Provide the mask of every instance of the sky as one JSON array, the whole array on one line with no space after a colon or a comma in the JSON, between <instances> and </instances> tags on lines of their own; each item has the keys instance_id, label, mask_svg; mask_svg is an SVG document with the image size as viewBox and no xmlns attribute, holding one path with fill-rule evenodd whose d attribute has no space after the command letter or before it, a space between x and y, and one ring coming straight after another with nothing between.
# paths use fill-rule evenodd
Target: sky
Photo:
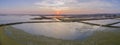
<instances>
[{"instance_id":1,"label":"sky","mask_svg":"<svg viewBox=\"0 0 120 45\"><path fill-rule=\"evenodd\" d=\"M64 14L89 14L93 13L91 14L98 13L120 13L120 7L119 9L120 5L120 0L0 0L0 14L53 14L57 11L61 11L63 15Z\"/></svg>"}]
</instances>

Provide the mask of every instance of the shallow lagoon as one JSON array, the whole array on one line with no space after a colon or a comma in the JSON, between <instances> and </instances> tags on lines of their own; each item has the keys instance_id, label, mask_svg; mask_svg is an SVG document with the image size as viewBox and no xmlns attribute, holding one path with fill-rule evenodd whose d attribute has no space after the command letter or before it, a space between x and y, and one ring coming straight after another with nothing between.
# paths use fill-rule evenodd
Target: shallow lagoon
<instances>
[{"instance_id":1,"label":"shallow lagoon","mask_svg":"<svg viewBox=\"0 0 120 45\"><path fill-rule=\"evenodd\" d=\"M11 38L17 42L18 42L24 45L24 44L27 45L41 45L39 44L43 45L52 44L57 45L61 44L68 45L66 44L75 45L77 44L82 45L92 45L97 44L95 45L99 44L98 45L104 44L103 45L107 44L106 45L114 44L112 45L119 45L120 39L119 40L120 36L119 34L120 32L119 30L120 28L102 27L100 26L91 25L75 22L54 22L52 23L29 23L14 25L13 24L11 29L11 27L5 27L5 31L7 37L8 35L11 40ZM0 17L1 17L0 20L0 24L3 24L17 22L32 21L54 21L52 20L31 20L29 19L35 17L33 16L20 16L22 17L16 16L10 16L12 17L6 16L8 17L4 16L5 17L1 16ZM119 19L110 19L108 20L99 20L87 21L83 21L86 22L100 24L106 25L107 24L118 22L119 22ZM112 26L120 26L119 23L114 25ZM80 41L74 41L76 40L80 40ZM62 39L63 40L58 40L58 39ZM80 42L81 40L83 41L81 42ZM41 36L46 36L44 37ZM65 40L70 40L68 41Z\"/></svg>"},{"instance_id":2,"label":"shallow lagoon","mask_svg":"<svg viewBox=\"0 0 120 45\"><path fill-rule=\"evenodd\" d=\"M52 22L54 23L28 23L24 24L14 25L12 27L19 29L32 34L35 35L44 35L45 36L59 39L72 40L84 39L90 36L95 32L93 31L98 31L111 30L115 30L116 28L103 27L99 26L90 25L76 22L54 22L56 23ZM48 20L30 20L30 18L36 17L38 16L0 16L1 17L0 22L1 20L0 24L4 24L9 23L18 22L33 21L56 21L54 20L50 20L52 19ZM83 21L86 22L98 24L103 24L104 25L112 23L119 22L119 20L117 19L110 19L106 20L99 20L87 21ZM116 27L116 25L119 26L119 24L115 24Z\"/></svg>"},{"instance_id":3,"label":"shallow lagoon","mask_svg":"<svg viewBox=\"0 0 120 45\"><path fill-rule=\"evenodd\" d=\"M118 29L119 28L114 28L104 27L96 26L84 24L75 22L67 23L63 22L59 22L57 23L32 23L16 25L12 26L12 27L23 30L26 32L30 33L34 35L43 35L49 37L60 39L71 40L85 39L86 38L90 36L96 31L110 31Z\"/></svg>"}]
</instances>

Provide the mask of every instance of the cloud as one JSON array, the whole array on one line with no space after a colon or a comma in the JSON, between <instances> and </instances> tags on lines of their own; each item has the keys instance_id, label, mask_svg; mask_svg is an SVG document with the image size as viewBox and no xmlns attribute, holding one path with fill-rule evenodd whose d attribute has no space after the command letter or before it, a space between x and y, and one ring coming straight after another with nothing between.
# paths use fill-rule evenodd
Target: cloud
<instances>
[{"instance_id":1,"label":"cloud","mask_svg":"<svg viewBox=\"0 0 120 45\"><path fill-rule=\"evenodd\" d=\"M56 0L51 0L53 1L49 0L43 0L45 1L35 3L35 5L37 5L42 8L51 8L55 10L63 10L71 8L68 6L67 5L68 2L72 2L74 0L68 0L70 1L66 0L68 1L64 0L58 0L60 1Z\"/></svg>"},{"instance_id":2,"label":"cloud","mask_svg":"<svg viewBox=\"0 0 120 45\"><path fill-rule=\"evenodd\" d=\"M106 8L115 6L111 3L102 1L97 0L99 1L94 1L81 3L77 3L79 4L75 6L77 7L78 5L78 7L85 8L95 8L93 9L98 8Z\"/></svg>"},{"instance_id":3,"label":"cloud","mask_svg":"<svg viewBox=\"0 0 120 45\"><path fill-rule=\"evenodd\" d=\"M108 1L102 0L58 0L60 1L56 0L44 0L40 2L36 2L35 5L37 5L42 8L51 8L56 10L57 9L61 9L59 10L64 9L77 9L75 8L82 9L102 9L111 8L116 6L116 4L114 4ZM112 1L113 1L114 0L112 0Z\"/></svg>"}]
</instances>

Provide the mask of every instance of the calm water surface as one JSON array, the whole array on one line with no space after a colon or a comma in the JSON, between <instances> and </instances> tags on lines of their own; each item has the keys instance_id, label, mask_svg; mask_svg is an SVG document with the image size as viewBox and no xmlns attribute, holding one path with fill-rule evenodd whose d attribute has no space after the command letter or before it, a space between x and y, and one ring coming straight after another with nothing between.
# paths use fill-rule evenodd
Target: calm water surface
<instances>
[{"instance_id":1,"label":"calm water surface","mask_svg":"<svg viewBox=\"0 0 120 45\"><path fill-rule=\"evenodd\" d=\"M25 24L13 25L12 27L19 29L32 34L35 35L43 35L43 36L55 38L60 39L71 40L82 39L86 38L90 36L95 32L93 31L100 31L109 30L107 31L112 30L116 29L117 28L113 28L103 27L90 25L76 22L72 22L68 23L64 22L56 22L54 23L31 23ZM38 20L31 20L29 19L35 17L33 16L0 16L0 24L4 24L8 23L17 22L32 21L40 21ZM84 21L87 22L99 24L105 24L103 25L107 24L112 23L120 21L116 19L112 19L108 20L100 20L88 21ZM115 24L115 26L120 26L120 24ZM43 20L41 21L45 21L47 20ZM49 21L48 19L47 21Z\"/></svg>"}]
</instances>

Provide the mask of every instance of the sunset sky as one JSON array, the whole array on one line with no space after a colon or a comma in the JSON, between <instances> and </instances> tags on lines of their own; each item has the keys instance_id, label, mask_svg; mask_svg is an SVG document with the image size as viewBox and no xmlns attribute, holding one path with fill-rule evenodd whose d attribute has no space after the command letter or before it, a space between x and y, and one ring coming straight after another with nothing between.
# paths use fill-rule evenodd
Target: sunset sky
<instances>
[{"instance_id":1,"label":"sunset sky","mask_svg":"<svg viewBox=\"0 0 120 45\"><path fill-rule=\"evenodd\" d=\"M5 14L3 13L8 14L53 14L57 11L60 11L64 14L84 14L99 13L120 13L120 0L0 0L0 14Z\"/></svg>"}]
</instances>

